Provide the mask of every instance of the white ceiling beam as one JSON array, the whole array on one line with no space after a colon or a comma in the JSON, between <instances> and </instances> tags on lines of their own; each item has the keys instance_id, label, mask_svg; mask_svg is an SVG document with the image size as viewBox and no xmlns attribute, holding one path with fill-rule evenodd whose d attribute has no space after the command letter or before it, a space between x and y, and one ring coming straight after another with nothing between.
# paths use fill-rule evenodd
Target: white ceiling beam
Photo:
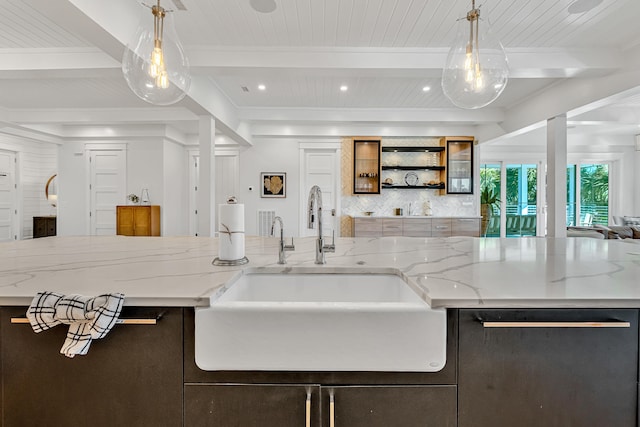
<instances>
[{"instance_id":1,"label":"white ceiling beam","mask_svg":"<svg viewBox=\"0 0 640 427\"><path fill-rule=\"evenodd\" d=\"M87 47L78 47L76 48L42 48L20 49L0 49L0 70L5 71L36 71L67 70L120 69L120 63L113 58L97 48Z\"/></svg>"},{"instance_id":2,"label":"white ceiling beam","mask_svg":"<svg viewBox=\"0 0 640 427\"><path fill-rule=\"evenodd\" d=\"M349 123L321 123L317 124L283 123L253 124L253 134L256 139L262 137L297 138L309 137L314 138L331 138L358 135L376 135L386 137L401 137L434 136L453 135L466 136L475 135L478 127L471 125L462 125L431 123L407 124L389 123L373 123L369 124Z\"/></svg>"},{"instance_id":3,"label":"white ceiling beam","mask_svg":"<svg viewBox=\"0 0 640 427\"><path fill-rule=\"evenodd\" d=\"M5 117L9 120L19 123L42 123L83 124L100 123L104 124L125 123L164 123L168 121L188 121L197 120L197 116L186 108L176 107L150 107L148 108L137 108L119 109L115 108L85 109L56 109L52 110L44 109L12 110L5 110Z\"/></svg>"},{"instance_id":4,"label":"white ceiling beam","mask_svg":"<svg viewBox=\"0 0 640 427\"><path fill-rule=\"evenodd\" d=\"M637 69L640 64L640 47L636 47L633 51L625 52L626 64L619 70L601 77L569 79L543 90L526 101L509 109L501 126L505 134L515 132L547 120L558 115L566 113L569 118L595 109L616 101L621 97L636 93L640 87L640 74Z\"/></svg>"},{"instance_id":5,"label":"white ceiling beam","mask_svg":"<svg viewBox=\"0 0 640 427\"><path fill-rule=\"evenodd\" d=\"M505 115L503 109L493 108L485 108L476 110L446 109L421 109L415 108L411 109L349 108L241 108L239 114L242 119L254 121L281 121L294 122L299 121L340 123L341 122L381 122L385 123L400 122L413 122L417 123L434 122L457 122L478 123L499 122L504 120Z\"/></svg>"},{"instance_id":6,"label":"white ceiling beam","mask_svg":"<svg viewBox=\"0 0 640 427\"><path fill-rule=\"evenodd\" d=\"M307 75L342 75L353 73L360 75L368 71L383 72L388 76L409 77L439 77L446 60L448 49L444 48L338 48L246 47L189 47L188 53L192 67L200 73L210 73L219 75L253 73L257 70L265 72L302 74ZM600 75L609 73L623 65L623 56L619 51L608 49L573 49L547 48L525 49L506 49L510 67L510 77L515 78L534 78L573 77L583 75Z\"/></svg>"}]
</instances>

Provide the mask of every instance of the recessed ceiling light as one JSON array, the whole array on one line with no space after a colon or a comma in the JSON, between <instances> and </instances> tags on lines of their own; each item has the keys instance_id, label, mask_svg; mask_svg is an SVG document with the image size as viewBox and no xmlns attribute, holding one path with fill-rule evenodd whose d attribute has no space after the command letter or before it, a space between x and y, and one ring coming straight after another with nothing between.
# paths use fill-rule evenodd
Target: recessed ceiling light
<instances>
[{"instance_id":1,"label":"recessed ceiling light","mask_svg":"<svg viewBox=\"0 0 640 427\"><path fill-rule=\"evenodd\" d=\"M263 13L270 13L275 10L277 6L275 0L250 0L250 4L252 8L258 12Z\"/></svg>"},{"instance_id":2,"label":"recessed ceiling light","mask_svg":"<svg viewBox=\"0 0 640 427\"><path fill-rule=\"evenodd\" d=\"M348 86L346 85L341 85L340 87L340 91L344 92L348 90Z\"/></svg>"},{"instance_id":3,"label":"recessed ceiling light","mask_svg":"<svg viewBox=\"0 0 640 427\"><path fill-rule=\"evenodd\" d=\"M422 89L423 92L429 92L431 90L430 86L424 86Z\"/></svg>"},{"instance_id":4,"label":"recessed ceiling light","mask_svg":"<svg viewBox=\"0 0 640 427\"><path fill-rule=\"evenodd\" d=\"M574 14L583 13L589 11L593 9L602 3L602 0L577 0L570 4L567 10L570 14Z\"/></svg>"},{"instance_id":5,"label":"recessed ceiling light","mask_svg":"<svg viewBox=\"0 0 640 427\"><path fill-rule=\"evenodd\" d=\"M258 87L259 90L262 91L266 90L266 86L263 84L259 84Z\"/></svg>"}]
</instances>

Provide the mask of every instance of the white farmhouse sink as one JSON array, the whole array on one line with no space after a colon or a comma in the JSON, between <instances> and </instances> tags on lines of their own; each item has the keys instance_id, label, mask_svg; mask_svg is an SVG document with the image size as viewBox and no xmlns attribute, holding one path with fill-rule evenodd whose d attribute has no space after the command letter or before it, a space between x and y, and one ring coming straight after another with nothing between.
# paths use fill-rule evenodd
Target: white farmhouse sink
<instances>
[{"instance_id":1,"label":"white farmhouse sink","mask_svg":"<svg viewBox=\"0 0 640 427\"><path fill-rule=\"evenodd\" d=\"M446 309L432 309L398 276L391 274L247 274L243 275L207 307L196 309L195 326L195 362L203 370L273 370L316 371L438 371L444 367L446 360Z\"/></svg>"}]
</instances>

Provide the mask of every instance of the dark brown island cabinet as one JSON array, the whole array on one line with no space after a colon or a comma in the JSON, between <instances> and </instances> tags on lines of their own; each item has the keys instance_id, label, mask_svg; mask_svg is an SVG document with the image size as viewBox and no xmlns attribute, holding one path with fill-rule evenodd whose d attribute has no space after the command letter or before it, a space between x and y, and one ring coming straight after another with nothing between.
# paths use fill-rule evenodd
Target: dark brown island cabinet
<instances>
[{"instance_id":1,"label":"dark brown island cabinet","mask_svg":"<svg viewBox=\"0 0 640 427\"><path fill-rule=\"evenodd\" d=\"M459 363L458 381L459 427L519 426L524 427L567 427L638 426L638 310L549 309L545 310L460 310Z\"/></svg>"},{"instance_id":2,"label":"dark brown island cabinet","mask_svg":"<svg viewBox=\"0 0 640 427\"><path fill-rule=\"evenodd\" d=\"M122 426L327 427L431 427L538 426L542 427L637 426L638 392L638 309L567 310L490 310L452 309L448 311L447 365L436 373L380 372L316 372L202 371L194 364L194 312L192 308L125 308L122 318L158 318L157 325L118 325L105 339L94 342L87 355L68 359L58 353L67 330L63 325L36 335L27 324L11 324L11 317L24 317L25 307L3 307L0 311L0 374L2 378L1 426ZM628 323L628 327L594 328L554 327L569 322ZM551 322L547 328L486 327L492 322Z\"/></svg>"}]
</instances>

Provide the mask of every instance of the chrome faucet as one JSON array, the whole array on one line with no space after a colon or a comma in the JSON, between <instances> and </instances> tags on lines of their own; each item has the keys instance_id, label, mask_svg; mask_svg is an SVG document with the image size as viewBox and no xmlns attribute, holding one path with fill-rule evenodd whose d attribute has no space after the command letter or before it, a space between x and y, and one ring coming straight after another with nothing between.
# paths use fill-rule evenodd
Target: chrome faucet
<instances>
[{"instance_id":1,"label":"chrome faucet","mask_svg":"<svg viewBox=\"0 0 640 427\"><path fill-rule=\"evenodd\" d=\"M325 245L322 233L322 195L320 187L315 184L310 190L308 204L308 228L312 230L314 222L318 222L318 237L316 241L316 255L315 264L326 264L325 253L328 252L335 253L335 230L334 232L332 242L330 245ZM314 209L317 213L314 217Z\"/></svg>"},{"instance_id":2,"label":"chrome faucet","mask_svg":"<svg viewBox=\"0 0 640 427\"><path fill-rule=\"evenodd\" d=\"M276 222L278 222L280 227L280 236L279 249L278 264L286 264L285 251L294 251L295 247L293 241L293 236L291 245L286 245L284 241L284 232L283 223L282 219L277 215L272 221L271 230L271 235L275 236L274 230Z\"/></svg>"}]
</instances>

